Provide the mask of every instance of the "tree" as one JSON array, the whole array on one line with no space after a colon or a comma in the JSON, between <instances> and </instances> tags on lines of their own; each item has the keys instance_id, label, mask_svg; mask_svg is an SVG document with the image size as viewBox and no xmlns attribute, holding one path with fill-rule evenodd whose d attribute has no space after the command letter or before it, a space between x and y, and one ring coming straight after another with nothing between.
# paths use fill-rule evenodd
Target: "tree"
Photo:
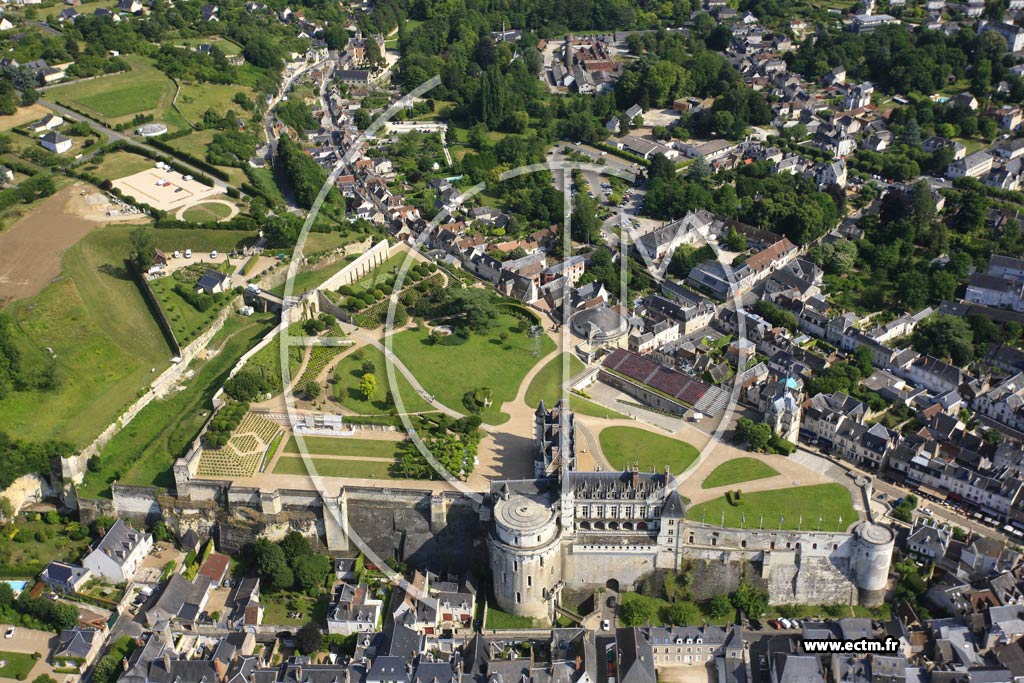
<instances>
[{"instance_id":1,"label":"tree","mask_svg":"<svg viewBox=\"0 0 1024 683\"><path fill-rule=\"evenodd\" d=\"M296 647L300 653L307 655L322 649L324 637L322 632L316 623L310 622L301 627L295 635L295 639Z\"/></svg>"},{"instance_id":2,"label":"tree","mask_svg":"<svg viewBox=\"0 0 1024 683\"><path fill-rule=\"evenodd\" d=\"M714 597L706 603L705 609L709 617L715 620L719 620L725 618L734 608L730 600L728 595L721 594Z\"/></svg>"},{"instance_id":3,"label":"tree","mask_svg":"<svg viewBox=\"0 0 1024 683\"><path fill-rule=\"evenodd\" d=\"M78 624L78 611L76 607L68 603L58 602L52 603L51 622L56 630L63 630L70 629Z\"/></svg>"},{"instance_id":4,"label":"tree","mask_svg":"<svg viewBox=\"0 0 1024 683\"><path fill-rule=\"evenodd\" d=\"M574 196L574 207L570 216L571 234L574 241L590 244L601 244L603 240L600 222L597 215L598 207L594 199L582 192Z\"/></svg>"},{"instance_id":5,"label":"tree","mask_svg":"<svg viewBox=\"0 0 1024 683\"><path fill-rule=\"evenodd\" d=\"M741 610L749 617L757 617L767 611L769 597L768 592L749 583L744 581L739 586L736 591L730 594L730 601L734 607Z\"/></svg>"},{"instance_id":6,"label":"tree","mask_svg":"<svg viewBox=\"0 0 1024 683\"><path fill-rule=\"evenodd\" d=\"M915 329L911 337L912 346L919 352L941 358L949 358L955 365L964 366L974 358L974 333L968 320L960 317L940 314L924 319Z\"/></svg>"},{"instance_id":7,"label":"tree","mask_svg":"<svg viewBox=\"0 0 1024 683\"><path fill-rule=\"evenodd\" d=\"M353 115L353 122L359 130L365 130L371 125L372 119L369 111L363 108L358 108Z\"/></svg>"},{"instance_id":8,"label":"tree","mask_svg":"<svg viewBox=\"0 0 1024 683\"><path fill-rule=\"evenodd\" d=\"M291 564L296 558L308 556L313 554L313 549L308 539L303 535L296 531L290 531L282 540L279 544L285 556Z\"/></svg>"},{"instance_id":9,"label":"tree","mask_svg":"<svg viewBox=\"0 0 1024 683\"><path fill-rule=\"evenodd\" d=\"M748 247L746 238L737 231L734 227L730 226L724 241L730 251L739 252L745 251Z\"/></svg>"},{"instance_id":10,"label":"tree","mask_svg":"<svg viewBox=\"0 0 1024 683\"><path fill-rule=\"evenodd\" d=\"M623 626L639 626L650 624L656 618L656 611L654 606L651 601L639 597L635 599L624 600L619 609L619 620Z\"/></svg>"},{"instance_id":11,"label":"tree","mask_svg":"<svg viewBox=\"0 0 1024 683\"><path fill-rule=\"evenodd\" d=\"M906 522L911 522L913 518L913 512L917 509L918 499L914 494L907 494L892 510L892 515L895 519Z\"/></svg>"},{"instance_id":12,"label":"tree","mask_svg":"<svg viewBox=\"0 0 1024 683\"><path fill-rule=\"evenodd\" d=\"M258 539L253 545L253 550L256 566L259 572L269 584L270 590L278 590L290 588L294 583L294 575L287 562L284 552L280 546L266 539Z\"/></svg>"},{"instance_id":13,"label":"tree","mask_svg":"<svg viewBox=\"0 0 1024 683\"><path fill-rule=\"evenodd\" d=\"M150 230L144 227L138 227L131 232L129 236L129 259L132 263L139 271L144 272L148 270L153 261L154 251L154 245L152 236Z\"/></svg>"},{"instance_id":14,"label":"tree","mask_svg":"<svg viewBox=\"0 0 1024 683\"><path fill-rule=\"evenodd\" d=\"M362 376L359 387L360 392L361 392L366 400L371 400L376 393L377 389L377 383L375 375L371 373L367 373Z\"/></svg>"},{"instance_id":15,"label":"tree","mask_svg":"<svg viewBox=\"0 0 1024 683\"><path fill-rule=\"evenodd\" d=\"M697 606L690 602L675 602L663 610L664 620L676 625L681 625L686 626L696 624L702 620Z\"/></svg>"},{"instance_id":16,"label":"tree","mask_svg":"<svg viewBox=\"0 0 1024 683\"><path fill-rule=\"evenodd\" d=\"M452 293L447 306L449 314L461 317L468 329L477 332L485 332L497 318L498 312L490 293L486 290L477 288L465 288Z\"/></svg>"},{"instance_id":17,"label":"tree","mask_svg":"<svg viewBox=\"0 0 1024 683\"><path fill-rule=\"evenodd\" d=\"M361 365L361 369L364 374L376 372L376 366L374 361L368 359L363 361Z\"/></svg>"},{"instance_id":18,"label":"tree","mask_svg":"<svg viewBox=\"0 0 1024 683\"><path fill-rule=\"evenodd\" d=\"M750 451L759 452L764 452L768 447L771 441L772 435L771 429L766 423L755 423L748 418L738 418L736 426L736 437L738 442L745 443Z\"/></svg>"},{"instance_id":19,"label":"tree","mask_svg":"<svg viewBox=\"0 0 1024 683\"><path fill-rule=\"evenodd\" d=\"M300 391L310 400L316 399L320 396L322 389L320 383L315 379L309 379L302 383Z\"/></svg>"},{"instance_id":20,"label":"tree","mask_svg":"<svg viewBox=\"0 0 1024 683\"><path fill-rule=\"evenodd\" d=\"M156 542L164 542L170 540L171 536L165 522L161 520L157 520L153 525L151 534Z\"/></svg>"},{"instance_id":21,"label":"tree","mask_svg":"<svg viewBox=\"0 0 1024 683\"><path fill-rule=\"evenodd\" d=\"M331 563L324 555L308 554L297 558L292 563L296 587L305 591L313 591L323 584L324 580L331 568Z\"/></svg>"}]
</instances>

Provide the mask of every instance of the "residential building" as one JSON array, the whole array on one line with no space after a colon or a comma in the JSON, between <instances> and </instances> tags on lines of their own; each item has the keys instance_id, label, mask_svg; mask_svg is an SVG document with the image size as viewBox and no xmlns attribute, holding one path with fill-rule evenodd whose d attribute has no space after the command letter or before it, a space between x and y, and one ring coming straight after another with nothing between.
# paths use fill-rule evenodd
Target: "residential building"
<instances>
[{"instance_id":1,"label":"residential building","mask_svg":"<svg viewBox=\"0 0 1024 683\"><path fill-rule=\"evenodd\" d=\"M144 559L153 548L153 537L149 533L137 531L119 518L102 536L95 548L83 560L83 566L103 578L115 584L129 581L141 566Z\"/></svg>"}]
</instances>

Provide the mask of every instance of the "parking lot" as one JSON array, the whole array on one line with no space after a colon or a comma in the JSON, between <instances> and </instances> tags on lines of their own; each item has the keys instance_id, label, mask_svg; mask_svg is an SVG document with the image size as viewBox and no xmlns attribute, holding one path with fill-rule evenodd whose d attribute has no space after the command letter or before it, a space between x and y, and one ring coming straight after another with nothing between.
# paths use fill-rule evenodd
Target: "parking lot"
<instances>
[{"instance_id":1,"label":"parking lot","mask_svg":"<svg viewBox=\"0 0 1024 683\"><path fill-rule=\"evenodd\" d=\"M113 186L125 194L156 209L166 211L177 211L182 208L197 204L210 197L222 193L222 189L208 186L176 171L154 167L113 181Z\"/></svg>"}]
</instances>

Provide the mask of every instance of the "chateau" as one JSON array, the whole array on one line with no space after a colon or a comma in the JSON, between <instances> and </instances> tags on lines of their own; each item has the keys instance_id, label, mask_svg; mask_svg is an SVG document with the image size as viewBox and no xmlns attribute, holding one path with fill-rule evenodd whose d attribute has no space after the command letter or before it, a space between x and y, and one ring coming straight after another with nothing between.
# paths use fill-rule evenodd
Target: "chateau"
<instances>
[{"instance_id":1,"label":"chateau","mask_svg":"<svg viewBox=\"0 0 1024 683\"><path fill-rule=\"evenodd\" d=\"M553 474L530 480L494 482L481 514L489 524L487 543L495 596L500 607L510 613L550 620L564 589L630 588L644 575L656 570L679 570L685 561L692 564L697 572L693 590L698 597L734 589L742 578L767 588L772 604L802 603L825 604L858 602L867 606L879 605L884 596L895 536L889 528L870 521L858 522L849 533L759 529L732 529L686 519L686 504L676 491L676 478L667 470L661 473L640 472L636 465L624 472L580 472L570 467L576 453L560 451L562 467ZM564 399L550 412L542 405L536 412L538 457L550 464L551 435L558 434L561 446L574 447L573 416ZM751 526L763 526L763 521L749 520ZM702 568L713 568L702 577Z\"/></svg>"}]
</instances>

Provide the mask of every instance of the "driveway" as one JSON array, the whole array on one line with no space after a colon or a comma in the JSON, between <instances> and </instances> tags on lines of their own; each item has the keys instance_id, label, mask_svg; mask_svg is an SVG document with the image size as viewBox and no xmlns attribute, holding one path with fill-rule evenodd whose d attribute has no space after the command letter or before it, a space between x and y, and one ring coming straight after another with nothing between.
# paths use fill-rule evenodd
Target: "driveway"
<instances>
[{"instance_id":1,"label":"driveway","mask_svg":"<svg viewBox=\"0 0 1024 683\"><path fill-rule=\"evenodd\" d=\"M43 674L49 675L59 681L69 680L74 677L64 674L57 674L53 672L53 667L47 661L51 652L57 641L56 633L25 628L18 626L13 637L9 639L5 638L0 642L0 652L11 652L31 654L37 652L42 656L34 665L26 680L30 681ZM0 623L0 630L6 632L8 625ZM14 680L0 677L0 681L9 681Z\"/></svg>"}]
</instances>

